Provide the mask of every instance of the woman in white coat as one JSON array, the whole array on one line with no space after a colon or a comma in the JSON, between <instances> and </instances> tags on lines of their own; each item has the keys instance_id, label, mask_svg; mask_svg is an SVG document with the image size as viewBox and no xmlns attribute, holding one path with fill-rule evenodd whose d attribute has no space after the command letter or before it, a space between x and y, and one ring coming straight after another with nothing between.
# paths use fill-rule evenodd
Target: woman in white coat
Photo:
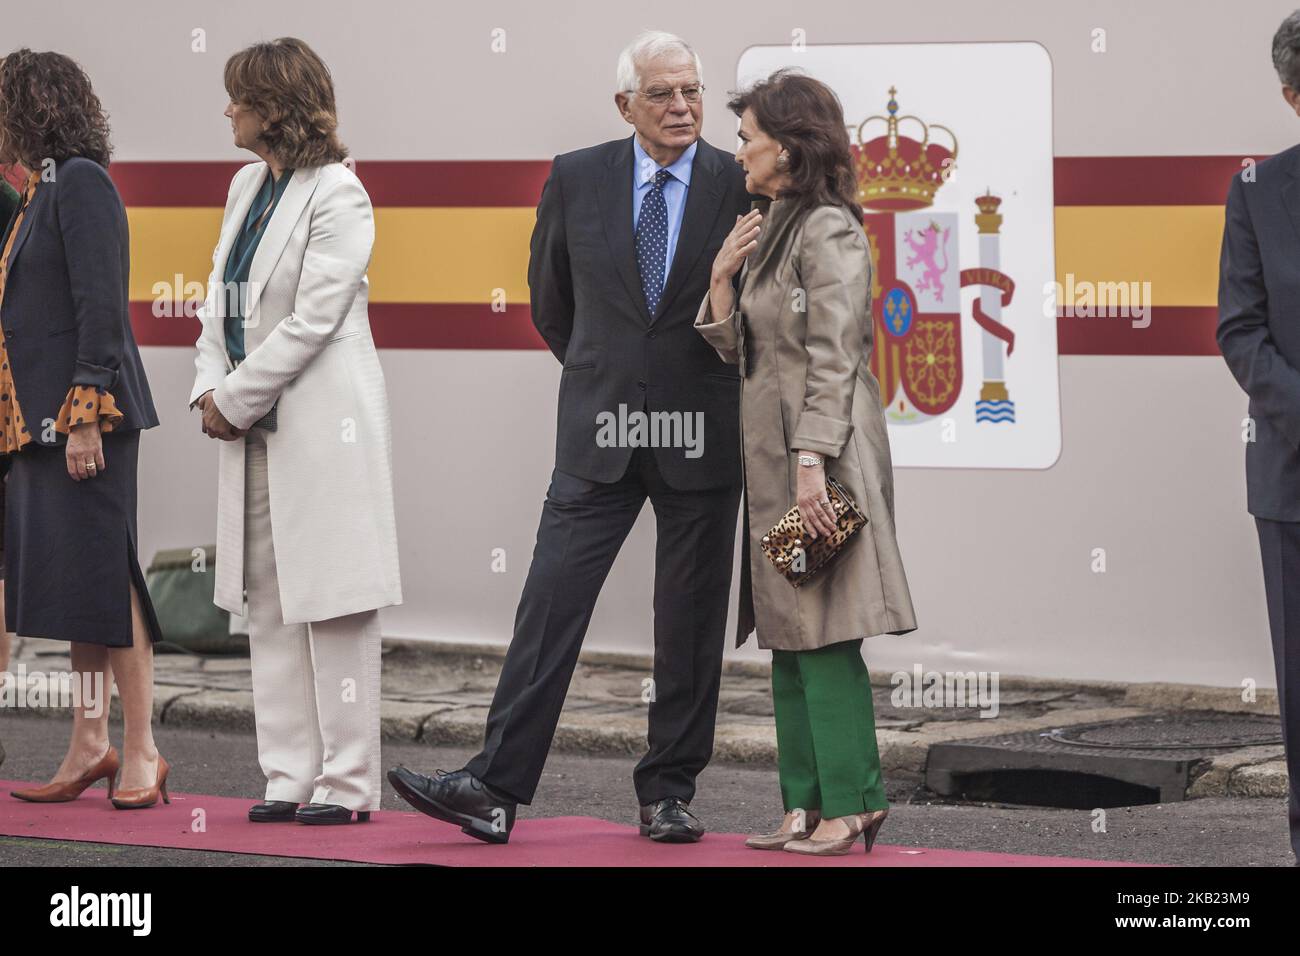
<instances>
[{"instance_id":1,"label":"woman in white coat","mask_svg":"<svg viewBox=\"0 0 1300 956\"><path fill-rule=\"evenodd\" d=\"M231 185L204 306L191 405L202 410L204 434L220 440L215 604L238 614L248 613L258 758L267 780L265 800L249 810L250 821L331 824L367 820L380 803L380 634L377 609L401 603L392 489L390 424L384 378L369 327L367 271L375 233L368 193L342 161L331 76L320 58L301 40L288 38L255 45L231 57L224 70L234 142L261 157L237 173Z\"/></svg>"}]
</instances>

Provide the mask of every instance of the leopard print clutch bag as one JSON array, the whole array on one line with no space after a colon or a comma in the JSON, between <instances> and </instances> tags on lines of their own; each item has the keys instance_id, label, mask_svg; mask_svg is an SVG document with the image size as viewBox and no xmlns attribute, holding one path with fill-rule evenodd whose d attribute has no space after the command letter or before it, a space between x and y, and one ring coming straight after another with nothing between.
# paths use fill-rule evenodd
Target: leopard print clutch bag
<instances>
[{"instance_id":1,"label":"leopard print clutch bag","mask_svg":"<svg viewBox=\"0 0 1300 956\"><path fill-rule=\"evenodd\" d=\"M827 495L836 514L836 531L828 537L820 534L815 540L806 531L797 505L791 508L761 540L761 548L766 556L791 585L797 588L807 581L814 573L827 564L866 523L867 519L835 478L827 476Z\"/></svg>"}]
</instances>

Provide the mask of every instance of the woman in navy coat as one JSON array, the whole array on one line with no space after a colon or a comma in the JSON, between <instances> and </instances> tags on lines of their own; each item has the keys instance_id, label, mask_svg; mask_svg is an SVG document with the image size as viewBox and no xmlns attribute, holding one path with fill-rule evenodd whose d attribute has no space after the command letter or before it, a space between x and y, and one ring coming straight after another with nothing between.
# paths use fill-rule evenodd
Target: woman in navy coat
<instances>
[{"instance_id":1,"label":"woman in navy coat","mask_svg":"<svg viewBox=\"0 0 1300 956\"><path fill-rule=\"evenodd\" d=\"M23 635L69 641L72 667L90 694L75 703L72 741L56 774L48 785L12 794L39 803L71 800L99 779L106 779L116 808L151 806L165 790L167 767L152 738L152 643L161 637L137 557L136 470L140 431L158 423L128 315L129 240L125 210L106 169L111 151L106 117L85 73L69 57L23 49L0 59L0 163L18 163L30 171L17 213L6 227L0 251L0 450L11 458L5 509L5 628ZM109 743L107 715L113 679L120 690L125 729L122 755Z\"/></svg>"}]
</instances>

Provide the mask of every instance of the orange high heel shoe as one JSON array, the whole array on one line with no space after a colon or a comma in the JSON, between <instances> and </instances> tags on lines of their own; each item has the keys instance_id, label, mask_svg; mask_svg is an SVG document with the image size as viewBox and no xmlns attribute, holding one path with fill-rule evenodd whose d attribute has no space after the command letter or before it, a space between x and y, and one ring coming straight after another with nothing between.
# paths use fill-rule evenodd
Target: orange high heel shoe
<instances>
[{"instance_id":1,"label":"orange high heel shoe","mask_svg":"<svg viewBox=\"0 0 1300 956\"><path fill-rule=\"evenodd\" d=\"M120 767L119 752L110 744L107 752L96 764L75 780L66 782L48 784L40 787L11 791L11 796L24 801L41 803L52 802L68 802L76 799L88 788L101 779L108 778L108 795L111 800L115 789L115 779Z\"/></svg>"},{"instance_id":2,"label":"orange high heel shoe","mask_svg":"<svg viewBox=\"0 0 1300 956\"><path fill-rule=\"evenodd\" d=\"M151 807L157 803L160 793L164 803L169 804L170 800L166 788L166 780L170 766L163 756L159 753L156 783L152 787L120 789L112 799L113 806L118 809L131 809Z\"/></svg>"}]
</instances>

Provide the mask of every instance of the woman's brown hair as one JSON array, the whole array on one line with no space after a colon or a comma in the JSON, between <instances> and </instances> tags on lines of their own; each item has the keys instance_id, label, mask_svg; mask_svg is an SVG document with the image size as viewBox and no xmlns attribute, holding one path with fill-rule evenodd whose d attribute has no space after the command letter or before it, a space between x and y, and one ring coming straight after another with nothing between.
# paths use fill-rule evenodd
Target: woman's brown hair
<instances>
[{"instance_id":1,"label":"woman's brown hair","mask_svg":"<svg viewBox=\"0 0 1300 956\"><path fill-rule=\"evenodd\" d=\"M46 160L59 161L74 157L85 157L105 167L109 165L112 149L107 117L87 75L77 63L68 57L54 52L34 52L24 47L0 59L0 160L16 161L35 171Z\"/></svg>"},{"instance_id":2,"label":"woman's brown hair","mask_svg":"<svg viewBox=\"0 0 1300 956\"><path fill-rule=\"evenodd\" d=\"M784 67L742 92L733 95L726 106L739 117L747 108L752 109L758 127L781 144L789 154L787 174L791 182L778 198L793 200L798 206L809 207L830 203L845 206L859 222L864 214L856 200L857 189L848 134L841 105L832 88L817 80Z\"/></svg>"},{"instance_id":3,"label":"woman's brown hair","mask_svg":"<svg viewBox=\"0 0 1300 956\"><path fill-rule=\"evenodd\" d=\"M287 168L303 168L341 161L348 153L337 137L337 116L332 78L324 62L304 41L294 38L281 38L256 44L231 56L225 65L224 83L232 102L257 111L269 124L260 137L273 156Z\"/></svg>"}]
</instances>

